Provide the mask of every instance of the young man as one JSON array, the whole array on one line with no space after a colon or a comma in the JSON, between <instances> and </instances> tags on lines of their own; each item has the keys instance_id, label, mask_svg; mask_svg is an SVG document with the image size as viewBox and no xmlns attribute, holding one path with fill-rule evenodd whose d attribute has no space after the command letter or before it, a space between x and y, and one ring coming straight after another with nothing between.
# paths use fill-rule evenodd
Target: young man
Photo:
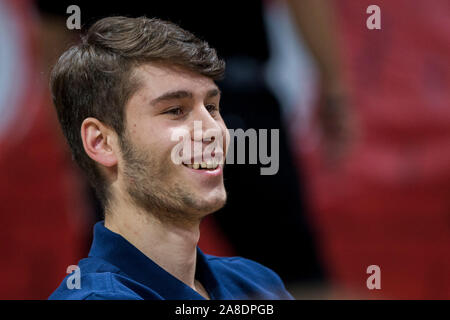
<instances>
[{"instance_id":1,"label":"young man","mask_svg":"<svg viewBox=\"0 0 450 320\"><path fill-rule=\"evenodd\" d=\"M49 299L292 299L278 276L271 270L255 262L238 257L222 258L206 255L197 248L201 218L223 207L227 198L223 182L223 165L214 158L220 149L207 153L207 148L214 139L226 139L228 132L219 111L220 92L214 81L224 74L224 62L218 59L215 50L188 32L169 22L145 18L110 17L100 20L90 28L80 44L71 48L61 56L52 73L51 88L59 120L75 159L88 176L104 206L105 220L95 225L94 238L89 257L78 262L80 283L74 288L65 279ZM189 133L189 145L200 144L200 155L189 156L183 151L183 163L174 162L177 132ZM198 126L200 122L202 130L198 135ZM227 145L223 140L218 145Z\"/></svg>"}]
</instances>

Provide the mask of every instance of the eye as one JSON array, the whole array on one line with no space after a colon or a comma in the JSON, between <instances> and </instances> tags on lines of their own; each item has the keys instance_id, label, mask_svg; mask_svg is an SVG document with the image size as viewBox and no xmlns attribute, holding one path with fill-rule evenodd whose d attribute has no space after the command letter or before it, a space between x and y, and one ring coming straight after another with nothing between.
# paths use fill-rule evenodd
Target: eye
<instances>
[{"instance_id":1,"label":"eye","mask_svg":"<svg viewBox=\"0 0 450 320\"><path fill-rule=\"evenodd\" d=\"M183 114L183 109L180 107L175 107L163 113L166 114L174 115L178 116Z\"/></svg>"},{"instance_id":2,"label":"eye","mask_svg":"<svg viewBox=\"0 0 450 320\"><path fill-rule=\"evenodd\" d=\"M214 104L208 104L210 105L206 105L205 107L208 111L209 113L213 114L219 111L219 107Z\"/></svg>"}]
</instances>

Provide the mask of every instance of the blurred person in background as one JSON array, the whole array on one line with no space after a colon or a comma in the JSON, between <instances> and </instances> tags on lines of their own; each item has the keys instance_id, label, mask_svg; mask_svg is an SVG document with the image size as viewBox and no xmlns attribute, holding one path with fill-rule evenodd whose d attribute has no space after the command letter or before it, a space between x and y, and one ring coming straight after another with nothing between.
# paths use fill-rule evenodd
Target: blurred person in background
<instances>
[{"instance_id":1,"label":"blurred person in background","mask_svg":"<svg viewBox=\"0 0 450 320\"><path fill-rule=\"evenodd\" d=\"M365 298L436 299L450 299L450 293L450 199L449 195L450 185L450 58L450 4L447 0L427 1L420 0L408 1L360 1L340 0L336 1L314 1L322 16L326 11L331 14L342 66L342 74L346 86L347 98L358 121L358 136L352 142L352 148L340 165L331 165L323 151L327 146L321 140L318 124L312 122L308 130L293 129L298 159L303 164L314 223L326 271L333 285ZM290 1L291 18L301 31L309 28L297 18L302 9L313 21L318 15L311 7L307 8L313 1ZM370 30L365 23L372 13L367 13L368 7L374 3L380 8L381 29ZM380 266L381 289L369 290L367 268L372 265ZM306 43L312 43L306 32L301 32ZM312 41L323 41L326 37L321 36ZM317 103L313 98L310 107Z\"/></svg>"},{"instance_id":2,"label":"blurred person in background","mask_svg":"<svg viewBox=\"0 0 450 320\"><path fill-rule=\"evenodd\" d=\"M0 49L0 193L0 247L2 254L0 266L0 299L46 299L65 274L68 266L75 263L88 249L86 230L91 222L82 180L79 177L77 169L72 162L52 109L48 85L50 67L58 56L64 49L71 37L66 28L64 19L38 13L30 1L10 1L0 0L0 38L2 42Z\"/></svg>"},{"instance_id":3,"label":"blurred person in background","mask_svg":"<svg viewBox=\"0 0 450 320\"><path fill-rule=\"evenodd\" d=\"M276 96L282 108L283 121L287 128L289 144L294 153L319 145L321 158L328 170L337 169L343 165L351 149L352 143L356 138L356 120L350 105L348 84L344 76L341 55L335 27L335 19L329 1L317 0L266 0L264 4L264 18L270 51L270 57L265 70L266 82ZM292 291L300 298L308 297L331 298L333 293L327 282L321 282L309 287L302 282ZM312 211L308 210L304 215L314 233L319 257L327 271L327 262L322 253L322 239L316 232L321 230ZM304 200L309 208L311 202L308 183L304 178L304 167L303 160L297 157L297 167L302 174L300 183L305 186ZM312 130L315 134L315 139L301 139Z\"/></svg>"}]
</instances>

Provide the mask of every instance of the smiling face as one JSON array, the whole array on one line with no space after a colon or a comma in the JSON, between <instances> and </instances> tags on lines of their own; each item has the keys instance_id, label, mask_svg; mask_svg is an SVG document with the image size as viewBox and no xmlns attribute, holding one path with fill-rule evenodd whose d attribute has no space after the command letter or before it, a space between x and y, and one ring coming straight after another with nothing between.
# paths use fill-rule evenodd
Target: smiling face
<instances>
[{"instance_id":1,"label":"smiling face","mask_svg":"<svg viewBox=\"0 0 450 320\"><path fill-rule=\"evenodd\" d=\"M220 92L212 79L180 68L166 66L159 64L147 64L137 68L136 75L141 87L131 98L125 108L125 131L120 140L121 156L118 166L119 195L123 192L129 195L136 205L149 211L161 214L160 218L175 219L198 219L221 208L225 204L226 194L223 182L223 165L211 162L204 152L212 141L206 141L194 133L194 121L201 121L203 133L207 130L225 138L229 134L219 111ZM208 168L200 168L202 166L178 164L172 161L171 152L178 143L172 137L181 130L190 134L192 146L195 140L202 146L203 156L202 162L210 162Z\"/></svg>"}]
</instances>

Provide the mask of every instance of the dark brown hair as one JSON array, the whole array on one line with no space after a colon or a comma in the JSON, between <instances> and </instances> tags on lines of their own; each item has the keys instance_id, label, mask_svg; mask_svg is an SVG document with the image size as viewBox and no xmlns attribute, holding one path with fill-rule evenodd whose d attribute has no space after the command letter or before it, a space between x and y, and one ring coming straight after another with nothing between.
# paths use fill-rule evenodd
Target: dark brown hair
<instances>
[{"instance_id":1,"label":"dark brown hair","mask_svg":"<svg viewBox=\"0 0 450 320\"><path fill-rule=\"evenodd\" d=\"M115 130L120 138L124 130L124 106L138 88L137 80L132 75L134 69L141 64L152 62L161 62L181 67L216 80L223 76L225 65L223 61L218 58L215 50L189 32L172 23L154 18L150 19L145 17L133 18L117 16L101 19L89 28L81 43L70 48L61 56L52 71L50 83L52 97L62 129L76 162L85 171L101 202L106 206L109 195L105 180L100 173L95 162L86 153L83 147L80 130L83 120L92 116Z\"/></svg>"}]
</instances>

